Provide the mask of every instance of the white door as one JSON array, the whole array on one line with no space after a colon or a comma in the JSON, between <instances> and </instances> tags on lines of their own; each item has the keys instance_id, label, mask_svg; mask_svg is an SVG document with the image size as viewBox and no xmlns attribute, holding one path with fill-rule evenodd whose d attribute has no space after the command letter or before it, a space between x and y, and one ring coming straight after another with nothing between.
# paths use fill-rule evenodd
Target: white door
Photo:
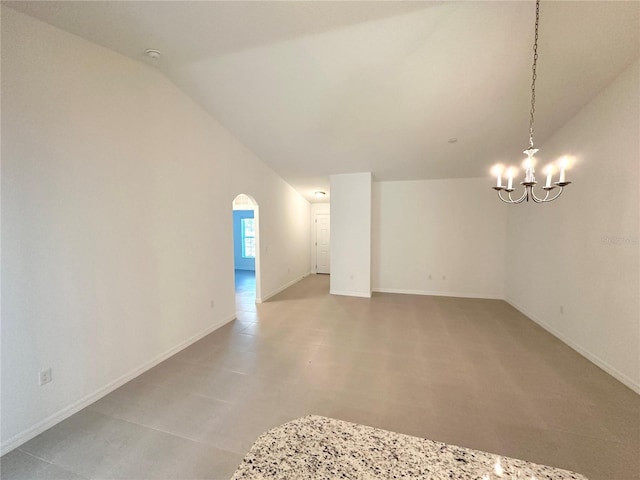
<instances>
[{"instance_id":1,"label":"white door","mask_svg":"<svg viewBox=\"0 0 640 480\"><path fill-rule=\"evenodd\" d=\"M316 272L320 274L330 274L330 214L316 214L315 219L315 227L316 267Z\"/></svg>"}]
</instances>

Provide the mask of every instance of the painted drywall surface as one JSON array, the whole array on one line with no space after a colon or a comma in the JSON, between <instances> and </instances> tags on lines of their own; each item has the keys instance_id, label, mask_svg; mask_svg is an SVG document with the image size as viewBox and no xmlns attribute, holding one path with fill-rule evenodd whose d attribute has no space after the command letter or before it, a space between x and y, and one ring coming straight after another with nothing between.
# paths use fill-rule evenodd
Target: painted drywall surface
<instances>
[{"instance_id":1,"label":"painted drywall surface","mask_svg":"<svg viewBox=\"0 0 640 480\"><path fill-rule=\"evenodd\" d=\"M373 182L372 269L373 291L494 298L503 298L506 213L506 206L496 198L490 179L451 179L387 182Z\"/></svg>"},{"instance_id":2,"label":"painted drywall surface","mask_svg":"<svg viewBox=\"0 0 640 480\"><path fill-rule=\"evenodd\" d=\"M253 210L233 210L233 221L234 243L234 268L237 270L246 270L255 271L255 259L243 257L242 252L242 229L241 220L245 218L254 218L254 214Z\"/></svg>"},{"instance_id":3,"label":"painted drywall surface","mask_svg":"<svg viewBox=\"0 0 640 480\"><path fill-rule=\"evenodd\" d=\"M310 204L156 70L2 6L2 447L15 444L37 426L151 361L234 316L232 201L239 192L252 195L260 206L263 292L268 293L308 273ZM53 368L53 382L40 388L37 372L47 367Z\"/></svg>"},{"instance_id":4,"label":"painted drywall surface","mask_svg":"<svg viewBox=\"0 0 640 480\"><path fill-rule=\"evenodd\" d=\"M316 262L315 237L316 233L315 224L315 215L325 213L330 215L330 203L312 203L311 206L310 240L311 238L310 248L311 254L310 258L311 266L311 272L316 274Z\"/></svg>"},{"instance_id":5,"label":"painted drywall surface","mask_svg":"<svg viewBox=\"0 0 640 480\"><path fill-rule=\"evenodd\" d=\"M640 393L640 347L639 220L640 92L639 63L635 62L620 77L582 109L579 113L540 148L539 159L553 159L566 154L575 155L575 164L566 178L573 182L558 200L548 205L523 205L512 208L508 211L506 294L507 300Z\"/></svg>"},{"instance_id":6,"label":"painted drywall surface","mask_svg":"<svg viewBox=\"0 0 640 480\"><path fill-rule=\"evenodd\" d=\"M332 198L330 206L331 250L330 269L331 273L330 284L330 292L336 294L367 297L371 297L371 199L372 177L371 173L357 173L353 174L331 175L330 180Z\"/></svg>"}]
</instances>

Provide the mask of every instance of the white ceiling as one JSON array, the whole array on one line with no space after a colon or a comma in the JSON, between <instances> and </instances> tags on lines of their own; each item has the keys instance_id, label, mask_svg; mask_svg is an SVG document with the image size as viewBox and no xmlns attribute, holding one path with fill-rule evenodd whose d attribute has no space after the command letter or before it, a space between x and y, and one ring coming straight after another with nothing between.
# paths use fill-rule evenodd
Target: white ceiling
<instances>
[{"instance_id":1,"label":"white ceiling","mask_svg":"<svg viewBox=\"0 0 640 480\"><path fill-rule=\"evenodd\" d=\"M527 142L535 1L420 2L136 1L23 1L4 4L131 57L157 66L311 202L314 190L328 190L329 174L371 171L377 180L397 180L486 176L492 163L517 161ZM536 111L536 144L540 144L640 55L640 2L586 1L542 1ZM162 58L154 62L143 55L147 47L163 51ZM454 136L458 143L447 143Z\"/></svg>"}]
</instances>

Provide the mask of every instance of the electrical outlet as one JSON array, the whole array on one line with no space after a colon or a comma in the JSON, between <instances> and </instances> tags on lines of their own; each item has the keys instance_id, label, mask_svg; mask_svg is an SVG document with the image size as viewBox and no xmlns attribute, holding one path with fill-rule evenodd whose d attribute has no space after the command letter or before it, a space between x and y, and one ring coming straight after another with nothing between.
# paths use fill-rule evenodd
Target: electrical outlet
<instances>
[{"instance_id":1,"label":"electrical outlet","mask_svg":"<svg viewBox=\"0 0 640 480\"><path fill-rule=\"evenodd\" d=\"M49 368L44 370L39 373L39 385L42 386L51 382L52 380L52 372L51 368Z\"/></svg>"},{"instance_id":2,"label":"electrical outlet","mask_svg":"<svg viewBox=\"0 0 640 480\"><path fill-rule=\"evenodd\" d=\"M215 305L215 304L214 300L211 300L210 303L210 308L212 308L213 309Z\"/></svg>"}]
</instances>

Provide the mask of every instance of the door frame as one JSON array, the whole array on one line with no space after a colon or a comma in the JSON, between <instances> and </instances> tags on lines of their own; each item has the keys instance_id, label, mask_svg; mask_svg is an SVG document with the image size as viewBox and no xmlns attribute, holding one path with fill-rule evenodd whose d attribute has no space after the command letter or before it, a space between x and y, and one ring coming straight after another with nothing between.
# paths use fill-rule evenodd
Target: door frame
<instances>
[{"instance_id":1,"label":"door frame","mask_svg":"<svg viewBox=\"0 0 640 480\"><path fill-rule=\"evenodd\" d=\"M330 226L330 213L326 212L319 212L314 214L314 266L313 270L315 274L318 274L317 267L318 243L317 245L318 231L318 216L325 215L328 217ZM329 269L329 273L321 273L324 274L330 274L330 267ZM331 245L331 241L329 239L329 245ZM331 247L329 247L330 252ZM330 238L330 233L329 236Z\"/></svg>"},{"instance_id":2,"label":"door frame","mask_svg":"<svg viewBox=\"0 0 640 480\"><path fill-rule=\"evenodd\" d=\"M250 208L246 208L253 210L254 214L255 229L256 235L255 239L256 243L255 264L255 303L262 303L261 292L261 275L260 242L260 234L259 205L253 196L242 192L240 192L233 197L232 204L232 211L233 209L233 204L236 198L241 195L244 195L250 199ZM235 233L232 233L232 242L234 239ZM234 284L235 282L235 266L234 268ZM232 244L232 253L234 248ZM233 225L232 230L233 232Z\"/></svg>"}]
</instances>

